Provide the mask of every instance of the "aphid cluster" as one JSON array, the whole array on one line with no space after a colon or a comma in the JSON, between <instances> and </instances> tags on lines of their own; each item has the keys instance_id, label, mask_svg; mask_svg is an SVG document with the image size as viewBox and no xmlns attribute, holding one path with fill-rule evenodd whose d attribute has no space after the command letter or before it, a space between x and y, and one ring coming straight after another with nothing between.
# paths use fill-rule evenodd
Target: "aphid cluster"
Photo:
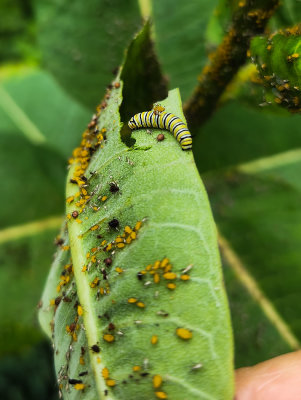
<instances>
[{"instance_id":1,"label":"aphid cluster","mask_svg":"<svg viewBox=\"0 0 301 400\"><path fill-rule=\"evenodd\" d=\"M88 202L91 200L91 193L89 194L87 190L88 180L85 174L92 156L98 148L103 148L105 144L107 132L105 127L101 128L99 125L99 117L103 109L105 109L107 105L106 101L104 101L96 108L96 112L93 116L82 136L82 140L79 147L78 147L73 151L72 156L69 160L69 165L75 165L73 175L70 182L79 186L79 192L72 196L69 196L66 200L67 204L74 203L78 209L67 215L68 219L74 218L78 224L83 221L78 217L83 211ZM115 82L114 85L110 85L105 98L109 99L112 88L118 89L120 86L120 82ZM102 196L102 201L106 200L108 196ZM98 210L98 207L94 206L94 209ZM90 175L93 176L93 171Z\"/></svg>"},{"instance_id":2,"label":"aphid cluster","mask_svg":"<svg viewBox=\"0 0 301 400\"><path fill-rule=\"evenodd\" d=\"M263 84L267 87L271 89L271 94L268 93L267 97L272 97L275 103L284 107L293 113L301 111L301 94L298 77L295 71L300 67L300 55L293 43L295 39L297 46L300 33L300 26L296 26L292 28L283 29L271 35L268 39L264 50L263 48L256 57L252 57L252 61L256 63ZM278 54L276 47L277 43L277 48L282 47L282 52ZM279 60L276 65L275 60Z\"/></svg>"},{"instance_id":3,"label":"aphid cluster","mask_svg":"<svg viewBox=\"0 0 301 400\"><path fill-rule=\"evenodd\" d=\"M140 230L142 225L142 221L138 221L135 225L134 229L127 225L124 229L123 233L119 235L103 249L108 252L115 250L113 249L121 249L128 245L137 238L137 234L139 230ZM109 226L115 228L115 227L120 225L118 221L118 225L116 224L115 219L113 220L109 222Z\"/></svg>"},{"instance_id":4,"label":"aphid cluster","mask_svg":"<svg viewBox=\"0 0 301 400\"><path fill-rule=\"evenodd\" d=\"M166 287L171 290L176 289L176 281L179 280L184 281L188 281L191 277L187 273L183 273L179 275L172 271L173 266L168 258L164 258L162 261L158 260L153 264L148 265L142 270L138 272L137 276L140 281L144 276L148 282L144 283L152 282L158 285L162 281L166 282ZM151 278L151 281L147 280Z\"/></svg>"}]
</instances>

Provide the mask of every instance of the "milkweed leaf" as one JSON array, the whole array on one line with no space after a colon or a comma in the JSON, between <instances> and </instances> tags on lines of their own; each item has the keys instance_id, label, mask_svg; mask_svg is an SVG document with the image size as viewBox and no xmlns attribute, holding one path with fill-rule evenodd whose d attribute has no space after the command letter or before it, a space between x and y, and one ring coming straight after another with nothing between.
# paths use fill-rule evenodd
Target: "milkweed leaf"
<instances>
[{"instance_id":1,"label":"milkweed leaf","mask_svg":"<svg viewBox=\"0 0 301 400\"><path fill-rule=\"evenodd\" d=\"M98 111L99 116L94 116L89 129L84 133L81 146L74 151L67 180L67 206L68 236L72 258L55 261L52 277L46 287L44 294L54 306L49 309L42 309L41 313L51 313L41 318L45 330L54 337L57 376L64 398L77 399L83 390L87 399L136 399L167 398L177 400L189 395L189 399L218 399L229 400L233 398L232 364L232 338L227 303L222 282L215 228L206 194L197 172L191 152L184 152L169 131L139 129L132 134L135 143L130 145L121 139L120 105L128 100L123 94L123 81L117 77ZM179 92L173 89L161 105L184 120ZM157 133L164 133L165 141L156 141ZM59 295L62 299L57 307L55 300ZM46 326L52 320L52 333ZM65 295L72 301L62 301Z\"/></svg>"}]
</instances>

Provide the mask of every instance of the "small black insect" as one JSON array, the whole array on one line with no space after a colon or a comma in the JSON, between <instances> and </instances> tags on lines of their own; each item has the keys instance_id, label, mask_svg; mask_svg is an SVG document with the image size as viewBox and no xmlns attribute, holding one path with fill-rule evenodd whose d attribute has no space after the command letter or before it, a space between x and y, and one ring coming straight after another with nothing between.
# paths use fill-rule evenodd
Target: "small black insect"
<instances>
[{"instance_id":1,"label":"small black insect","mask_svg":"<svg viewBox=\"0 0 301 400\"><path fill-rule=\"evenodd\" d=\"M142 280L143 276L144 275L140 272L138 272L137 275L138 280Z\"/></svg>"},{"instance_id":2,"label":"small black insect","mask_svg":"<svg viewBox=\"0 0 301 400\"><path fill-rule=\"evenodd\" d=\"M109 227L113 229L117 229L119 226L119 221L115 218L112 219L112 220L108 222Z\"/></svg>"},{"instance_id":3,"label":"small black insect","mask_svg":"<svg viewBox=\"0 0 301 400\"><path fill-rule=\"evenodd\" d=\"M62 298L63 297L59 296L55 298L55 304L57 307L60 303L62 299Z\"/></svg>"},{"instance_id":4,"label":"small black insect","mask_svg":"<svg viewBox=\"0 0 301 400\"><path fill-rule=\"evenodd\" d=\"M110 187L109 189L111 193L115 193L119 191L119 187L116 182L110 182Z\"/></svg>"},{"instance_id":5,"label":"small black insect","mask_svg":"<svg viewBox=\"0 0 301 400\"><path fill-rule=\"evenodd\" d=\"M96 344L91 346L91 350L95 353L99 353L100 351L100 347Z\"/></svg>"},{"instance_id":6,"label":"small black insect","mask_svg":"<svg viewBox=\"0 0 301 400\"><path fill-rule=\"evenodd\" d=\"M69 384L73 385L82 383L82 380L74 379L70 379L68 380Z\"/></svg>"}]
</instances>

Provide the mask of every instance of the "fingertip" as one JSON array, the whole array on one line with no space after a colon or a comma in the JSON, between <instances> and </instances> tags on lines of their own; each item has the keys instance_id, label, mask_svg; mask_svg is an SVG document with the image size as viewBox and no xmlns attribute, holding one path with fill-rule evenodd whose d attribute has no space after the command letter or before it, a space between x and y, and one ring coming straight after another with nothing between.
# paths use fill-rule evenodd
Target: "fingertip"
<instances>
[{"instance_id":1,"label":"fingertip","mask_svg":"<svg viewBox=\"0 0 301 400\"><path fill-rule=\"evenodd\" d=\"M235 400L296 400L301 399L301 351L297 351L297 352L286 354L256 365L254 367L242 368L236 371L236 395Z\"/></svg>"}]
</instances>

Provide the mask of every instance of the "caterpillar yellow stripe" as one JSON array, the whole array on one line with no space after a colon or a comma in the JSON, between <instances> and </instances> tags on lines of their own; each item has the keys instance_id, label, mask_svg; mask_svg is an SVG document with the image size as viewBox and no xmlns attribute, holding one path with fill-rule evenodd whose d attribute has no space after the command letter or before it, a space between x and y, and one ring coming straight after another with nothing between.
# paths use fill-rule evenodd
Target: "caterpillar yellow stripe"
<instances>
[{"instance_id":1,"label":"caterpillar yellow stripe","mask_svg":"<svg viewBox=\"0 0 301 400\"><path fill-rule=\"evenodd\" d=\"M139 113L134 115L130 120L128 124L131 129L133 130L141 128L159 128L167 130L171 132L179 143L180 143L182 150L190 150L192 147L192 138L187 126L181 119L173 114L165 112L156 113L156 110L151 110L153 111Z\"/></svg>"}]
</instances>

